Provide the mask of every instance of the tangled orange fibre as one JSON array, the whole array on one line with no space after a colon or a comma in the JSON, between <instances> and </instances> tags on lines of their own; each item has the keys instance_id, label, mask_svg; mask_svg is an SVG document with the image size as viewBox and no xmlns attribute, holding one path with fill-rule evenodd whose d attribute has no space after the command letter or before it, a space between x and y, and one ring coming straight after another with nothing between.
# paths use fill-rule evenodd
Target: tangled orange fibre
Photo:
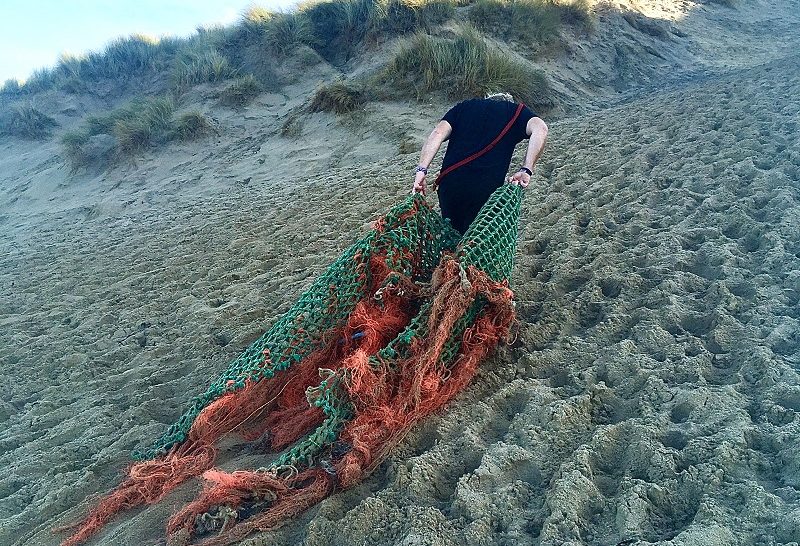
<instances>
[{"instance_id":1,"label":"tangled orange fibre","mask_svg":"<svg viewBox=\"0 0 800 546\"><path fill-rule=\"evenodd\" d=\"M420 309L420 289L406 278L381 291L380 302L372 296L393 273L386 264L386 256L375 255L368 261L368 290L344 326L326 334L324 347L270 379L247 383L244 389L226 394L205 408L196 418L185 441L160 458L131 465L128 477L91 511L62 546L73 546L86 540L122 510L156 502L191 477L203 474L207 484L200 496L170 519L167 530L171 544L188 544L196 532L199 518L222 506L235 510L254 505L264 510L244 520L240 514L223 523L221 532L203 544L220 545L234 543L253 531L273 528L331 494L337 488L348 488L366 477L389 453L416 422L443 406L470 382L481 359L506 336L513 318L512 294L506 283L496 283L472 266L464 270L455 259L443 259L432 280L433 297L425 338L414 337L407 357L386 362L373 357L401 332ZM354 416L339 434L339 440L351 447L346 453L332 456L332 468L312 467L301 472L249 471L226 472L211 469L217 457L217 441L233 431L250 442L265 437L270 451L278 451L298 440L323 422L322 410L306 403L306 389L319 384L319 368L332 370L344 377L343 385L354 409ZM482 311L464 333L455 361L442 363L441 354L458 321L480 297L485 303Z\"/></svg>"}]
</instances>

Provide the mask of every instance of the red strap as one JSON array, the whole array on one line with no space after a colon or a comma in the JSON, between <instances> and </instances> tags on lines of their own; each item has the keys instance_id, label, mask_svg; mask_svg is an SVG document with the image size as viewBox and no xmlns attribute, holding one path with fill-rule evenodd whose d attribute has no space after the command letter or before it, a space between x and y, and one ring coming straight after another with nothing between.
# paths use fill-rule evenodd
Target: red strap
<instances>
[{"instance_id":1,"label":"red strap","mask_svg":"<svg viewBox=\"0 0 800 546\"><path fill-rule=\"evenodd\" d=\"M517 108L515 113L511 119L496 138L484 148L477 152L455 163L439 173L434 183L434 190L437 188L442 178L454 170L462 166L467 164L488 152L490 150L502 139L515 123L525 105L520 103Z\"/></svg>"}]
</instances>

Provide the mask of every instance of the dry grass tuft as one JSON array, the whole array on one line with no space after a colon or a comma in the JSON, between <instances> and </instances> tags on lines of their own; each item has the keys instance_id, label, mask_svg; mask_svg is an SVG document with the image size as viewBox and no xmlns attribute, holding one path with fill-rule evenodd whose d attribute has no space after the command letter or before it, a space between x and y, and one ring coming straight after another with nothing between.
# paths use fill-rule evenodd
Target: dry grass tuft
<instances>
[{"instance_id":1,"label":"dry grass tuft","mask_svg":"<svg viewBox=\"0 0 800 546\"><path fill-rule=\"evenodd\" d=\"M205 44L201 44L196 48L182 51L176 60L172 74L172 78L175 88L183 90L200 83L217 82L234 77L236 72L226 57L217 50L205 48Z\"/></svg>"},{"instance_id":2,"label":"dry grass tuft","mask_svg":"<svg viewBox=\"0 0 800 546\"><path fill-rule=\"evenodd\" d=\"M305 17L296 13L286 13L284 14L277 14L271 21L264 31L263 42L268 49L276 53L283 55L300 45L309 45L315 40L309 20Z\"/></svg>"},{"instance_id":3,"label":"dry grass tuft","mask_svg":"<svg viewBox=\"0 0 800 546\"><path fill-rule=\"evenodd\" d=\"M595 22L592 15L592 10L588 0L569 0L556 3L559 14L562 23L581 29L590 30L594 27Z\"/></svg>"},{"instance_id":4,"label":"dry grass tuft","mask_svg":"<svg viewBox=\"0 0 800 546\"><path fill-rule=\"evenodd\" d=\"M0 87L0 96L14 96L19 95L22 91L22 84L15 78L8 78L4 83L2 87Z\"/></svg>"},{"instance_id":5,"label":"dry grass tuft","mask_svg":"<svg viewBox=\"0 0 800 546\"><path fill-rule=\"evenodd\" d=\"M294 111L287 116L282 125L280 131L280 135L286 138L296 138L302 135L303 129L303 122L300 111Z\"/></svg>"},{"instance_id":6,"label":"dry grass tuft","mask_svg":"<svg viewBox=\"0 0 800 546\"><path fill-rule=\"evenodd\" d=\"M92 135L85 129L68 132L62 136L61 142L64 154L74 170L88 163L88 156L85 149Z\"/></svg>"},{"instance_id":7,"label":"dry grass tuft","mask_svg":"<svg viewBox=\"0 0 800 546\"><path fill-rule=\"evenodd\" d=\"M335 64L342 64L361 51L361 46L366 42L375 42L386 36L391 36L419 30L428 30L439 26L455 14L455 2L451 0L330 0L303 4L299 6L297 15L307 20L313 32L313 39L310 44L327 60Z\"/></svg>"},{"instance_id":8,"label":"dry grass tuft","mask_svg":"<svg viewBox=\"0 0 800 546\"><path fill-rule=\"evenodd\" d=\"M586 0L559 1L555 0L477 0L470 9L469 14L470 21L478 28L491 33L501 39L507 40L511 37L518 42L531 46L543 46L557 41L562 25L567 24L577 28L588 30L593 26L590 7Z\"/></svg>"},{"instance_id":9,"label":"dry grass tuft","mask_svg":"<svg viewBox=\"0 0 800 546\"><path fill-rule=\"evenodd\" d=\"M406 93L413 93L418 99L433 91L443 92L452 99L458 99L484 95L485 93L502 90L510 93L532 106L550 106L549 87L543 74L522 61L516 60L490 44L473 27L465 26L459 29L454 39L446 39L418 33L401 48L379 77L377 85L386 82Z\"/></svg>"},{"instance_id":10,"label":"dry grass tuft","mask_svg":"<svg viewBox=\"0 0 800 546\"><path fill-rule=\"evenodd\" d=\"M190 140L213 132L213 126L208 118L197 112L188 112L175 117L175 102L170 96L145 99L139 99L101 116L89 116L81 129L66 133L62 139L65 154L74 168L86 166L96 157L88 151L88 146L93 137L104 135L113 137L113 159L120 159L134 155L154 146L162 145L174 140Z\"/></svg>"},{"instance_id":11,"label":"dry grass tuft","mask_svg":"<svg viewBox=\"0 0 800 546\"><path fill-rule=\"evenodd\" d=\"M6 112L0 118L0 134L4 134L29 139L43 139L48 138L51 134L51 129L59 124L53 118L45 114L29 103L20 105L16 105Z\"/></svg>"},{"instance_id":12,"label":"dry grass tuft","mask_svg":"<svg viewBox=\"0 0 800 546\"><path fill-rule=\"evenodd\" d=\"M253 75L248 74L235 80L218 94L219 103L232 108L240 108L245 106L254 100L262 91L263 87L256 79Z\"/></svg>"},{"instance_id":13,"label":"dry grass tuft","mask_svg":"<svg viewBox=\"0 0 800 546\"><path fill-rule=\"evenodd\" d=\"M351 112L361 108L366 101L363 92L344 81L340 80L321 87L317 90L310 105L311 112L318 112L322 111L343 114Z\"/></svg>"},{"instance_id":14,"label":"dry grass tuft","mask_svg":"<svg viewBox=\"0 0 800 546\"><path fill-rule=\"evenodd\" d=\"M191 111L180 114L174 121L172 131L174 138L181 141L188 141L195 140L213 133L215 129L209 118L203 114L197 111Z\"/></svg>"},{"instance_id":15,"label":"dry grass tuft","mask_svg":"<svg viewBox=\"0 0 800 546\"><path fill-rule=\"evenodd\" d=\"M245 32L254 35L260 35L264 33L266 29L270 26L276 14L264 8L256 6L249 6L241 16L240 25Z\"/></svg>"},{"instance_id":16,"label":"dry grass tuft","mask_svg":"<svg viewBox=\"0 0 800 546\"><path fill-rule=\"evenodd\" d=\"M117 118L112 127L112 133L116 140L116 146L121 155L130 155L140 152L154 144L160 144L170 140L170 131L172 127L172 118L175 108L174 101L168 97L162 97L143 102L138 102L124 115Z\"/></svg>"}]
</instances>

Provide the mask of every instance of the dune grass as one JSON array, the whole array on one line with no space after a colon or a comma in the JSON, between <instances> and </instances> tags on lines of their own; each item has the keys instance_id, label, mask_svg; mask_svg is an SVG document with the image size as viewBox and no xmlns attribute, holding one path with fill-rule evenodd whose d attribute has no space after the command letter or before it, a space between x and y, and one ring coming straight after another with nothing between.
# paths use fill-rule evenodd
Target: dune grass
<instances>
[{"instance_id":1,"label":"dune grass","mask_svg":"<svg viewBox=\"0 0 800 546\"><path fill-rule=\"evenodd\" d=\"M92 158L86 153L86 147L92 137L99 135L111 135L114 140L114 159L120 159L132 156L154 146L163 145L174 140L190 140L213 132L213 126L208 118L199 112L188 112L175 116L176 105L174 99L168 96L143 99L136 99L124 106L100 116L89 116L80 129L66 133L62 138L62 145L66 155L74 169L83 166Z\"/></svg>"},{"instance_id":2,"label":"dune grass","mask_svg":"<svg viewBox=\"0 0 800 546\"><path fill-rule=\"evenodd\" d=\"M126 81L164 70L181 43L181 39L169 38L158 40L142 35L133 35L128 37L118 38L109 43L102 51L79 56L65 54L60 57L55 67L36 70L23 84L7 82L0 91L3 94L33 94L53 89L62 89L68 92L82 92L91 89L91 84L105 79L110 80Z\"/></svg>"},{"instance_id":3,"label":"dune grass","mask_svg":"<svg viewBox=\"0 0 800 546\"><path fill-rule=\"evenodd\" d=\"M510 39L531 46L540 46L549 44L557 40L560 30L564 24L583 29L589 29L593 25L589 6L587 0L477 0L469 10L469 19L476 27L507 41Z\"/></svg>"},{"instance_id":4,"label":"dune grass","mask_svg":"<svg viewBox=\"0 0 800 546\"><path fill-rule=\"evenodd\" d=\"M313 43L314 37L310 21L305 17L296 13L284 13L275 15L264 29L262 41L266 48L280 55L284 55L300 45L309 45Z\"/></svg>"},{"instance_id":5,"label":"dune grass","mask_svg":"<svg viewBox=\"0 0 800 546\"><path fill-rule=\"evenodd\" d=\"M505 91L532 106L552 106L547 82L543 74L520 60L515 59L489 43L478 31L468 25L460 28L453 40L424 34L417 34L402 46L378 78L377 86L385 82L414 95L418 99L431 92L442 92L452 99L460 99L483 95L488 92Z\"/></svg>"},{"instance_id":6,"label":"dune grass","mask_svg":"<svg viewBox=\"0 0 800 546\"><path fill-rule=\"evenodd\" d=\"M303 131L303 123L301 111L296 111L289 114L282 124L280 131L280 135L286 138L296 138L302 135Z\"/></svg>"},{"instance_id":7,"label":"dune grass","mask_svg":"<svg viewBox=\"0 0 800 546\"><path fill-rule=\"evenodd\" d=\"M311 102L309 109L313 112L325 111L339 114L343 114L351 112L361 108L365 102L364 92L342 80L340 80L318 88Z\"/></svg>"},{"instance_id":8,"label":"dune grass","mask_svg":"<svg viewBox=\"0 0 800 546\"><path fill-rule=\"evenodd\" d=\"M223 105L234 108L240 108L245 106L254 100L262 91L263 87L253 75L248 74L235 80L218 94L218 101Z\"/></svg>"},{"instance_id":9,"label":"dune grass","mask_svg":"<svg viewBox=\"0 0 800 546\"><path fill-rule=\"evenodd\" d=\"M190 111L179 114L175 119L170 130L173 138L182 141L189 141L198 139L213 133L215 130L213 125L207 116L197 111Z\"/></svg>"},{"instance_id":10,"label":"dune grass","mask_svg":"<svg viewBox=\"0 0 800 546\"><path fill-rule=\"evenodd\" d=\"M115 120L111 129L112 133L115 138L117 149L124 155L131 155L137 153L154 144L164 143L171 139L172 118L175 108L174 101L169 97L160 97L144 102L138 102L134 104Z\"/></svg>"},{"instance_id":11,"label":"dune grass","mask_svg":"<svg viewBox=\"0 0 800 546\"><path fill-rule=\"evenodd\" d=\"M312 39L310 45L316 50L327 60L336 64L342 64L348 61L354 54L356 45L361 41L372 26L372 20L380 5L370 0L334 0L306 3L299 6L298 15L307 21L311 30Z\"/></svg>"},{"instance_id":12,"label":"dune grass","mask_svg":"<svg viewBox=\"0 0 800 546\"><path fill-rule=\"evenodd\" d=\"M62 148L65 156L74 171L81 166L86 166L90 161L85 148L89 141L92 135L87 132L84 128L80 130L72 131L68 132L62 136L61 141Z\"/></svg>"},{"instance_id":13,"label":"dune grass","mask_svg":"<svg viewBox=\"0 0 800 546\"><path fill-rule=\"evenodd\" d=\"M180 92L200 83L216 82L255 71L246 67L264 65L264 59L289 54L299 45L310 46L327 61L340 65L361 54L372 45L413 32L432 31L454 17L457 6L469 5L470 15L477 26L489 30L508 24L510 14L516 28L530 27L532 34L541 37L552 36L559 23L589 21L585 0L409 0L310 0L289 13L278 13L258 7L249 8L234 26L199 30L193 37L153 39L139 34L115 40L101 51L81 56L64 55L54 68L38 70L24 83L9 80L0 90L1 94L17 96L53 89L74 93L92 92L100 80L170 82ZM257 76L263 85L269 78ZM163 85L150 91L163 92Z\"/></svg>"},{"instance_id":14,"label":"dune grass","mask_svg":"<svg viewBox=\"0 0 800 546\"><path fill-rule=\"evenodd\" d=\"M209 48L204 44L200 44L199 47L186 49L181 51L174 62L174 67L172 71L172 79L174 87L179 90L185 90L197 84L222 81L234 77L237 73L226 57L220 53L217 49Z\"/></svg>"},{"instance_id":15,"label":"dune grass","mask_svg":"<svg viewBox=\"0 0 800 546\"><path fill-rule=\"evenodd\" d=\"M240 28L246 33L254 35L261 35L270 25L276 14L260 6L251 5L243 12L240 21Z\"/></svg>"},{"instance_id":16,"label":"dune grass","mask_svg":"<svg viewBox=\"0 0 800 546\"><path fill-rule=\"evenodd\" d=\"M21 91L22 85L20 81L15 78L8 78L0 88L0 95L13 96L19 94Z\"/></svg>"},{"instance_id":17,"label":"dune grass","mask_svg":"<svg viewBox=\"0 0 800 546\"><path fill-rule=\"evenodd\" d=\"M382 38L419 30L428 30L443 23L454 15L456 3L452 0L326 0L304 3L298 7L298 15L308 21L313 33L313 38L310 44L327 60L336 64L346 62L359 51L359 45L368 42L377 42Z\"/></svg>"},{"instance_id":18,"label":"dune grass","mask_svg":"<svg viewBox=\"0 0 800 546\"><path fill-rule=\"evenodd\" d=\"M309 46L327 61L341 65L379 43L415 32L381 72L379 78L358 88L340 81L320 88L312 99L311 109L341 113L361 108L368 95L413 96L419 98L429 92L441 92L454 99L502 89L533 105L549 104L547 81L541 73L489 43L478 31L465 27L452 38L426 35L427 30L436 32L462 8L482 28L504 37L526 35L539 42L556 37L560 24L589 25L591 20L584 0L313 0L286 14L254 7L247 10L235 26L200 29L193 37L154 39L139 35L114 40L101 51L81 56L62 56L55 68L38 70L24 84L12 79L3 85L0 94L16 98L52 89L74 93L93 92L104 79L123 86L125 82L153 82L155 93L170 92L177 97L197 84L236 79L217 95L221 104L239 108L249 102L270 82L280 84L275 76L275 63L301 46ZM70 157L80 158L80 150L93 135L113 135L118 156L129 155L162 142L199 131L203 124L187 117L177 130L172 99L138 99L106 115L89 117L81 128L64 137L64 145ZM5 125L30 134L46 134L47 129L36 129L36 118L30 110ZM373 87L379 79L382 86L396 87L388 90Z\"/></svg>"},{"instance_id":19,"label":"dune grass","mask_svg":"<svg viewBox=\"0 0 800 546\"><path fill-rule=\"evenodd\" d=\"M0 116L0 134L4 134L29 139L45 139L51 135L51 129L59 124L52 117L48 116L36 108L32 104L26 103L20 105L16 105Z\"/></svg>"},{"instance_id":20,"label":"dune grass","mask_svg":"<svg viewBox=\"0 0 800 546\"><path fill-rule=\"evenodd\" d=\"M122 38L112 41L101 54L91 54L82 60L80 70L80 77L91 80L123 78L155 71L165 66L171 56L176 50L178 46L178 41L174 39L157 40L143 35L134 35L127 38Z\"/></svg>"}]
</instances>

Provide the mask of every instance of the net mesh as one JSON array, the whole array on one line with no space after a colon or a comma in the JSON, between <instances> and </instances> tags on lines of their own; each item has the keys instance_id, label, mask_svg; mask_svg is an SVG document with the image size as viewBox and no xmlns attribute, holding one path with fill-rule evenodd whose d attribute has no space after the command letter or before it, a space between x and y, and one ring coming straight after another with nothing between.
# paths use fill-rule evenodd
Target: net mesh
<instances>
[{"instance_id":1,"label":"net mesh","mask_svg":"<svg viewBox=\"0 0 800 546\"><path fill-rule=\"evenodd\" d=\"M370 283L368 263L372 254L383 254L395 277L410 277L420 283L429 279L442 251L454 248L460 235L419 196L412 196L393 208L382 218L376 222L375 228L345 251L299 298L295 304L268 330L228 365L227 369L203 393L192 400L184 414L159 439L146 449L134 453L134 459L145 460L165 453L174 445L184 441L197 415L212 402L226 393L242 389L248 380L267 379L301 361L325 342L325 335L343 324L360 300L364 298ZM393 278L388 278L386 284L397 281Z\"/></svg>"},{"instance_id":2,"label":"net mesh","mask_svg":"<svg viewBox=\"0 0 800 546\"><path fill-rule=\"evenodd\" d=\"M84 541L123 509L157 501L185 480L202 473L207 483L201 495L170 519L167 530L173 544L188 543L198 534L221 531L203 544L230 544L257 530L268 529L329 495L335 487L349 487L371 472L417 421L444 405L469 383L480 361L508 332L513 316L512 294L508 286L516 245L521 192L518 186L504 185L494 193L462 238L418 195L410 196L376 222L373 229L340 256L275 324L233 361L205 392L193 399L184 414L157 441L134 455L141 461L132 465L126 479L91 510L62 544L68 546ZM219 438L234 433L276 454L265 468L228 473L213 469Z\"/></svg>"}]
</instances>

